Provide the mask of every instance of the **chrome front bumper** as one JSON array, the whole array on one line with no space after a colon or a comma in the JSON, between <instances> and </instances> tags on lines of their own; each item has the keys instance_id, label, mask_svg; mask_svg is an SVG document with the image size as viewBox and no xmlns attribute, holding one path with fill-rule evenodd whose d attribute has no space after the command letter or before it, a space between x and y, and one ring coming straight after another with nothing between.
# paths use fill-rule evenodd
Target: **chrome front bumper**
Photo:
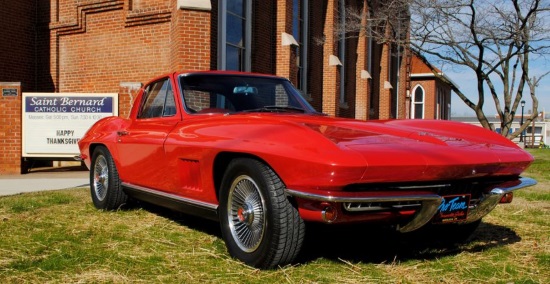
<instances>
[{"instance_id":1,"label":"chrome front bumper","mask_svg":"<svg viewBox=\"0 0 550 284\"><path fill-rule=\"evenodd\" d=\"M419 208L410 222L397 228L401 232L410 232L420 228L429 222L437 213L443 199L443 197L436 194L416 194L397 196L355 197L357 196L344 197L346 196L330 196L308 193L290 189L285 190L288 195L304 199L325 202L346 204L343 207L348 211L361 211L365 212L378 210L382 208L401 209L415 206ZM480 219L494 209L504 195L518 189L534 185L537 183L534 179L521 177L518 181L510 182L510 186L504 184L499 187L492 190L487 194L483 194L475 205L470 206L468 216L464 223L469 223ZM362 204L390 204L383 207L363 207Z\"/></svg>"},{"instance_id":2,"label":"chrome front bumper","mask_svg":"<svg viewBox=\"0 0 550 284\"><path fill-rule=\"evenodd\" d=\"M537 184L536 180L529 178L522 177L519 179L519 183L514 183L509 186L503 185L492 190L488 194L484 194L480 199L478 205L470 206L467 219L465 223L473 222L479 220L490 212L497 206L501 199L505 194L510 193L518 189L519 189L535 185Z\"/></svg>"}]
</instances>

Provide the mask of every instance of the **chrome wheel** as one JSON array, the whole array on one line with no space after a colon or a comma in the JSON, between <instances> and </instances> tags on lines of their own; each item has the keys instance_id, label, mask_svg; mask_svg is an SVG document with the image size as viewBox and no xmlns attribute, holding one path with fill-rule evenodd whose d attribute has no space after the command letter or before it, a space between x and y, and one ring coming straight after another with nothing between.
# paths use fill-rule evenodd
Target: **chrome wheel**
<instances>
[{"instance_id":1,"label":"chrome wheel","mask_svg":"<svg viewBox=\"0 0 550 284\"><path fill-rule=\"evenodd\" d=\"M94 165L93 176L93 189L98 200L103 201L107 194L109 182L109 170L106 158L102 155L97 157Z\"/></svg>"},{"instance_id":2,"label":"chrome wheel","mask_svg":"<svg viewBox=\"0 0 550 284\"><path fill-rule=\"evenodd\" d=\"M228 199L227 215L230 231L238 247L245 252L249 253L255 251L259 246L264 236L266 221L264 200L258 186L252 178L245 175L241 175L234 180L230 187Z\"/></svg>"},{"instance_id":3,"label":"chrome wheel","mask_svg":"<svg viewBox=\"0 0 550 284\"><path fill-rule=\"evenodd\" d=\"M243 158L235 158L228 164L221 182L219 198L220 202L219 211L221 231L230 255L256 268L272 268L291 263L298 254L302 245L305 231L305 226L297 209L293 207L285 193L285 185L273 170L265 163L254 159L241 157Z\"/></svg>"},{"instance_id":4,"label":"chrome wheel","mask_svg":"<svg viewBox=\"0 0 550 284\"><path fill-rule=\"evenodd\" d=\"M114 160L109 151L105 146L99 145L93 152L90 173L90 191L93 203L96 208L106 210L117 210L128 201L128 197L125 193L122 188L120 179Z\"/></svg>"}]
</instances>

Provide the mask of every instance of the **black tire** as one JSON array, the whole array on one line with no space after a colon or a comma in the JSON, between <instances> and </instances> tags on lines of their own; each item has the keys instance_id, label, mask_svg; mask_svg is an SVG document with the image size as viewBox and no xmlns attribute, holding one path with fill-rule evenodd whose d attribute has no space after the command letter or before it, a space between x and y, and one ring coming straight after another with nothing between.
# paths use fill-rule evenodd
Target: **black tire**
<instances>
[{"instance_id":1,"label":"black tire","mask_svg":"<svg viewBox=\"0 0 550 284\"><path fill-rule=\"evenodd\" d=\"M227 168L222 181L220 195L220 222L223 239L231 256L251 266L258 268L272 268L290 263L296 258L302 246L305 232L305 225L298 212L292 205L287 198L284 191L285 187L281 180L270 167L259 161L247 158L240 158L232 160Z\"/></svg>"},{"instance_id":2,"label":"black tire","mask_svg":"<svg viewBox=\"0 0 550 284\"><path fill-rule=\"evenodd\" d=\"M122 189L118 173L113 159L107 148L103 146L98 146L93 152L90 171L90 190L93 203L96 208L106 210L114 210L118 209L127 202L128 197Z\"/></svg>"}]
</instances>

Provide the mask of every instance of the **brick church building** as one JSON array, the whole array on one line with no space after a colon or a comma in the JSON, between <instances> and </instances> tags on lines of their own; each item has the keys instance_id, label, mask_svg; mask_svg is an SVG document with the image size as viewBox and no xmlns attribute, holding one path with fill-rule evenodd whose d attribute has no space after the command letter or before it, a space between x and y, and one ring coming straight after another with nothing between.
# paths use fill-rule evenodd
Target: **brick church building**
<instances>
[{"instance_id":1,"label":"brick church building","mask_svg":"<svg viewBox=\"0 0 550 284\"><path fill-rule=\"evenodd\" d=\"M279 75L290 79L316 109L330 115L364 120L397 118L402 119L417 118L450 119L450 87L433 77L433 71L440 72L405 50L398 52L395 46L379 44L367 37L340 37L333 31L348 7L364 11L375 9L378 1L355 0L51 0L5 1L0 7L0 88L16 89L20 92L119 93L119 115L124 116L128 114L133 96L146 81L158 75L173 71L194 70L236 70ZM0 150L0 174L18 172L21 167L21 96L0 96Z\"/></svg>"}]
</instances>

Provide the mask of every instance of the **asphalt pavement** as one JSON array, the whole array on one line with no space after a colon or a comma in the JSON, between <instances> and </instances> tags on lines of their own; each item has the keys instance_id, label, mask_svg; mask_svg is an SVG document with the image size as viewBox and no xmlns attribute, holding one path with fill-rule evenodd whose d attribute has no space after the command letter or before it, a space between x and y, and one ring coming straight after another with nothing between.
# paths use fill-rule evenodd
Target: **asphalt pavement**
<instances>
[{"instance_id":1,"label":"asphalt pavement","mask_svg":"<svg viewBox=\"0 0 550 284\"><path fill-rule=\"evenodd\" d=\"M58 168L54 168L32 169L28 174L6 175L0 175L0 196L12 195L30 192L85 187L89 187L89 173L85 168L79 167L62 167Z\"/></svg>"}]
</instances>

